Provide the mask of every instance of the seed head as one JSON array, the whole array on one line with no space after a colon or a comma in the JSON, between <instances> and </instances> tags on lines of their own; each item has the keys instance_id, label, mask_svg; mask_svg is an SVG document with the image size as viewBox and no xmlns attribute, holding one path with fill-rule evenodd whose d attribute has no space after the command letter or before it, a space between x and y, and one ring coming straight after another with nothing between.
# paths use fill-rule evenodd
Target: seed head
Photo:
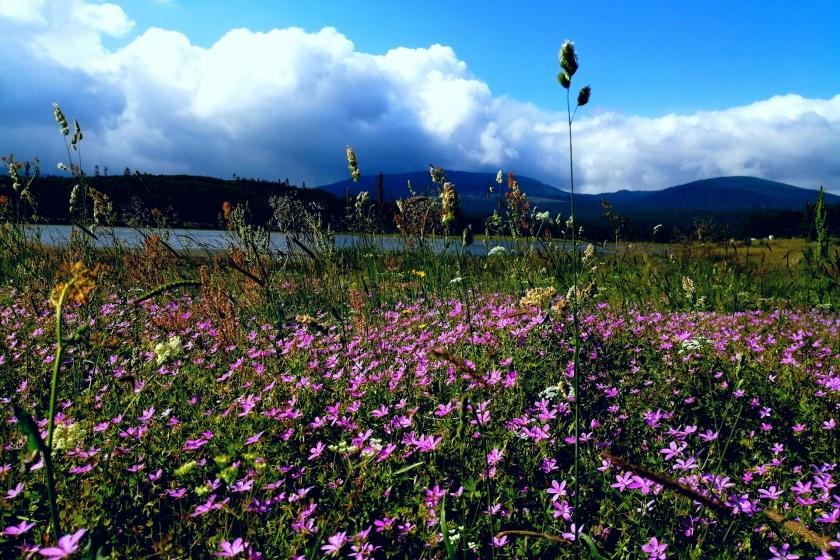
<instances>
[{"instance_id":1,"label":"seed head","mask_svg":"<svg viewBox=\"0 0 840 560\"><path fill-rule=\"evenodd\" d=\"M80 193L81 187L79 184L75 184L72 189L70 194L69 205L69 211L71 215L74 214L76 209L78 205L78 201Z\"/></svg>"},{"instance_id":2,"label":"seed head","mask_svg":"<svg viewBox=\"0 0 840 560\"><path fill-rule=\"evenodd\" d=\"M449 182L444 182L440 195L442 211L441 220L445 227L455 219L455 211L457 207L457 194L454 183Z\"/></svg>"},{"instance_id":3,"label":"seed head","mask_svg":"<svg viewBox=\"0 0 840 560\"><path fill-rule=\"evenodd\" d=\"M578 96L577 105L579 106L583 106L587 104L590 98L591 91L591 87L587 85L581 89Z\"/></svg>"},{"instance_id":4,"label":"seed head","mask_svg":"<svg viewBox=\"0 0 840 560\"><path fill-rule=\"evenodd\" d=\"M115 218L112 201L108 195L93 188L89 188L89 193L93 201L93 211L94 223L97 225L111 225Z\"/></svg>"},{"instance_id":5,"label":"seed head","mask_svg":"<svg viewBox=\"0 0 840 560\"><path fill-rule=\"evenodd\" d=\"M71 147L76 151L78 143L83 139L83 136L78 120L74 118L74 133L71 140Z\"/></svg>"},{"instance_id":6,"label":"seed head","mask_svg":"<svg viewBox=\"0 0 840 560\"><path fill-rule=\"evenodd\" d=\"M9 175L12 181L12 186L15 191L19 191L22 185L22 183L18 171L20 164L17 162L15 162L10 159L10 161L7 166Z\"/></svg>"},{"instance_id":7,"label":"seed head","mask_svg":"<svg viewBox=\"0 0 840 560\"><path fill-rule=\"evenodd\" d=\"M497 184L502 184L504 179L502 170L501 169L497 172L496 179Z\"/></svg>"},{"instance_id":8,"label":"seed head","mask_svg":"<svg viewBox=\"0 0 840 560\"><path fill-rule=\"evenodd\" d=\"M446 178L444 169L440 167L436 167L432 164L430 164L430 170L429 170L432 182L436 184L443 184Z\"/></svg>"},{"instance_id":9,"label":"seed head","mask_svg":"<svg viewBox=\"0 0 840 560\"><path fill-rule=\"evenodd\" d=\"M569 80L576 72L578 68L578 61L573 42L569 40L565 41L560 50L559 56L561 68L564 70Z\"/></svg>"},{"instance_id":10,"label":"seed head","mask_svg":"<svg viewBox=\"0 0 840 560\"><path fill-rule=\"evenodd\" d=\"M348 145L346 148L346 154L348 165L349 171L350 169L352 179L354 182L358 182L360 178L360 172L357 161L355 153L352 147Z\"/></svg>"},{"instance_id":11,"label":"seed head","mask_svg":"<svg viewBox=\"0 0 840 560\"><path fill-rule=\"evenodd\" d=\"M69 136L69 126L67 120L62 111L60 107L57 103L53 103L54 112L55 120L59 124L61 131L64 136Z\"/></svg>"},{"instance_id":12,"label":"seed head","mask_svg":"<svg viewBox=\"0 0 840 560\"><path fill-rule=\"evenodd\" d=\"M355 204L355 208L357 215L361 216L364 212L365 205L366 205L370 198L368 191L361 191L356 198Z\"/></svg>"},{"instance_id":13,"label":"seed head","mask_svg":"<svg viewBox=\"0 0 840 560\"><path fill-rule=\"evenodd\" d=\"M687 299L692 299L696 293L696 289L695 284L691 278L687 276L683 276L682 281L682 287L685 295Z\"/></svg>"},{"instance_id":14,"label":"seed head","mask_svg":"<svg viewBox=\"0 0 840 560\"><path fill-rule=\"evenodd\" d=\"M558 72L557 78L562 87L569 90L571 79L564 71Z\"/></svg>"}]
</instances>

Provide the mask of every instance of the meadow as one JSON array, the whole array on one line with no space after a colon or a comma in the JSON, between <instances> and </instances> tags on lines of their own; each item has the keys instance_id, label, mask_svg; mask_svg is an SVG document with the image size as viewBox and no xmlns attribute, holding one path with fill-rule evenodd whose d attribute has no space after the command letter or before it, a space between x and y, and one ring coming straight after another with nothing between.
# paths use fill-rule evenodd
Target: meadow
<instances>
[{"instance_id":1,"label":"meadow","mask_svg":"<svg viewBox=\"0 0 840 560\"><path fill-rule=\"evenodd\" d=\"M230 235L247 247L204 258L186 258L169 249L163 232L150 231L144 249L96 249L80 227L68 247L4 251L0 315L2 379L2 555L67 557L464 558L592 557L597 558L758 558L831 557L840 509L835 483L840 345L837 289L781 250L813 251L813 244L781 240L750 248L692 242L649 250L581 251L579 394L573 387L575 346L571 300L573 257L560 239L534 241L530 250L482 255L432 253L419 238L400 254L361 248L337 250L314 228L299 252L280 255L259 250L259 232L232 214ZM36 451L48 441L51 372L56 372L56 403L50 452L61 541L53 537L44 455ZM574 493L575 400L579 401L579 495ZM15 247L14 227L5 228L5 247Z\"/></svg>"},{"instance_id":2,"label":"meadow","mask_svg":"<svg viewBox=\"0 0 840 560\"><path fill-rule=\"evenodd\" d=\"M219 208L230 240L229 249L188 256L170 246L166 227L137 226L146 241L138 250L109 235L115 209L108 199L87 184L80 164L72 163L83 134L56 109L56 118L69 147L66 169L78 182L69 202L74 227L69 242L56 248L32 241L22 208L36 209L22 163L6 158L13 191L0 202L0 485L0 556L31 558L496 558L693 559L716 558L829 559L840 555L840 493L836 489L840 401L840 254L821 204L815 209L815 239L635 244L621 242L619 228L610 247L588 239L576 221L534 212L512 173L507 176L505 212L488 217L487 235L478 241L471 230L451 231L458 212L457 189L438 167L429 171L439 197L415 197L399 202L400 251L377 247L376 204L364 193L347 203L347 225L360 239L354 247L336 248L333 231L293 195L273 202L273 222L254 223L245 204ZM566 59L560 82L567 90L577 64L572 52ZM287 251L271 248L270 230L285 234ZM348 167L355 178L359 172L355 155L348 146ZM467 251L472 243L487 243L486 255ZM578 96L578 107L588 101L588 86ZM435 250L441 239L451 250Z\"/></svg>"}]
</instances>

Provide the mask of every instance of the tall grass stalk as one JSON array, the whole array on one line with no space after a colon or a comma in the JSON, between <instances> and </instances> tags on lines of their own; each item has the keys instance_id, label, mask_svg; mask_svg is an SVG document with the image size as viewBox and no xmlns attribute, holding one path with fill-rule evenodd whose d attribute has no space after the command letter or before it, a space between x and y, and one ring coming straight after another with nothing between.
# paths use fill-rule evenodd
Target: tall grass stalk
<instances>
[{"instance_id":1,"label":"tall grass stalk","mask_svg":"<svg viewBox=\"0 0 840 560\"><path fill-rule=\"evenodd\" d=\"M51 297L51 302L55 307L55 325L56 347L50 382L50 393L48 407L48 422L46 442L42 442L39 446L42 454L47 480L47 489L51 520L54 536L57 540L61 534L60 523L52 455L55 426L56 409L58 397L58 376L65 348L80 341L86 330L86 326L81 327L69 337L64 337L62 316L64 303L69 299L79 303L86 302L90 294L96 288L95 280L98 273L98 266L91 270L80 263L76 263L71 269L71 277L66 283L57 285Z\"/></svg>"},{"instance_id":2,"label":"tall grass stalk","mask_svg":"<svg viewBox=\"0 0 840 560\"><path fill-rule=\"evenodd\" d=\"M558 81L566 91L567 117L569 145L570 199L572 257L572 302L574 351L573 356L574 425L574 492L573 521L576 527L580 527L579 510L580 480L580 451L579 447L580 425L580 394L579 371L580 339L579 304L578 298L579 290L579 258L577 246L575 211L572 124L578 109L588 102L591 90L588 85L580 90L574 112L571 111L570 88L573 76L579 67L578 60L573 41L567 41L562 45L559 55L561 71L558 75ZM575 555L579 557L580 541L575 539Z\"/></svg>"}]
</instances>

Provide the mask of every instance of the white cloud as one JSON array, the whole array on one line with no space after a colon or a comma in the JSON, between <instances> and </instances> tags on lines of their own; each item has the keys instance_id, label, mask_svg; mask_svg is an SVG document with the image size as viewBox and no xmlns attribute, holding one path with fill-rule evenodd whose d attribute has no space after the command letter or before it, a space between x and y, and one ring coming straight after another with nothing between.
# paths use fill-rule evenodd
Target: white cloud
<instances>
[{"instance_id":1,"label":"white cloud","mask_svg":"<svg viewBox=\"0 0 840 560\"><path fill-rule=\"evenodd\" d=\"M150 28L112 53L103 47L102 35L125 36L134 25L119 5L76 0L30 2L0 0L0 31L11 39L0 44L0 55L16 65L0 77L0 88L13 91L0 106L0 139L14 139L15 145L0 145L0 150L58 158L63 145L56 134L43 135L51 116L49 100L62 101L68 114L78 115L86 131L86 159L120 169L126 166L152 172L183 172L305 180L310 186L344 177L343 146L353 144L364 172L421 170L429 161L453 169L510 169L564 187L568 173L565 117L513 99L493 96L487 84L473 74L451 48L437 44L424 49L395 48L380 56L357 51L350 40L333 27L310 33L297 28L275 29L265 34L234 28L208 48L196 46L180 32ZM651 118L597 111L597 83L592 103L575 122L576 177L583 192L630 188L651 189L718 175L754 175L811 187L821 184L840 191L840 95L823 101L789 94L730 109Z\"/></svg>"},{"instance_id":2,"label":"white cloud","mask_svg":"<svg viewBox=\"0 0 840 560\"><path fill-rule=\"evenodd\" d=\"M0 0L0 18L5 18L19 24L44 24L45 20L42 13L46 0Z\"/></svg>"},{"instance_id":3,"label":"white cloud","mask_svg":"<svg viewBox=\"0 0 840 560\"><path fill-rule=\"evenodd\" d=\"M34 64L46 58L66 68L92 70L101 68L108 55L102 44L102 36L122 37L132 29L134 24L120 6L110 3L96 3L83 0L0 0L0 35L4 38L0 53L27 56ZM42 80L47 83L50 76L44 75Z\"/></svg>"}]
</instances>

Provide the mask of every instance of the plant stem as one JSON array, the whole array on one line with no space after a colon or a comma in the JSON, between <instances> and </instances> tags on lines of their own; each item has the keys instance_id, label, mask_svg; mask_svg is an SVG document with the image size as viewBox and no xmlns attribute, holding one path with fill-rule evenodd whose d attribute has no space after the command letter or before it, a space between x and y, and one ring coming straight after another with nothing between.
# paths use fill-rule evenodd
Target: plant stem
<instances>
[{"instance_id":1,"label":"plant stem","mask_svg":"<svg viewBox=\"0 0 840 560\"><path fill-rule=\"evenodd\" d=\"M46 451L44 458L44 462L47 478L47 488L54 536L57 540L61 534L56 492L54 471L52 461L52 448L54 432L57 397L57 384L59 370L64 350L62 327L62 307L67 293L72 283L72 279L63 287L56 306L56 352L51 376Z\"/></svg>"},{"instance_id":2,"label":"plant stem","mask_svg":"<svg viewBox=\"0 0 840 560\"><path fill-rule=\"evenodd\" d=\"M570 88L567 88L567 108L569 139L570 185L570 210L572 226L571 234L573 263L572 271L573 277L572 302L574 347L573 360L574 419L574 433L575 437L574 452L574 498L573 517L576 528L580 526L578 510L579 502L579 466L580 462L579 449L580 415L579 355L580 343L578 303L578 257L576 233L577 224L575 218L572 129L573 116L570 109ZM579 554L579 541L575 539L575 550L576 558Z\"/></svg>"}]
</instances>

